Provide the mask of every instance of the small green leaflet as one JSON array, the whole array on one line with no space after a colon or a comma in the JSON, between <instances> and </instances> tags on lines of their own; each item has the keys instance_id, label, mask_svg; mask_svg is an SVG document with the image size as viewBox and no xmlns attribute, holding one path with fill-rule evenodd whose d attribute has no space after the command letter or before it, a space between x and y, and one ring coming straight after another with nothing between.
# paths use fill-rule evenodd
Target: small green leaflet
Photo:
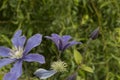
<instances>
[{"instance_id":1,"label":"small green leaflet","mask_svg":"<svg viewBox=\"0 0 120 80\"><path fill-rule=\"evenodd\" d=\"M80 68L81 69L85 71L93 73L94 72L92 68L87 66L84 64L82 64Z\"/></svg>"},{"instance_id":2,"label":"small green leaflet","mask_svg":"<svg viewBox=\"0 0 120 80\"><path fill-rule=\"evenodd\" d=\"M74 57L75 61L78 65L82 63L82 59L83 59L81 54L75 49L74 50Z\"/></svg>"}]
</instances>

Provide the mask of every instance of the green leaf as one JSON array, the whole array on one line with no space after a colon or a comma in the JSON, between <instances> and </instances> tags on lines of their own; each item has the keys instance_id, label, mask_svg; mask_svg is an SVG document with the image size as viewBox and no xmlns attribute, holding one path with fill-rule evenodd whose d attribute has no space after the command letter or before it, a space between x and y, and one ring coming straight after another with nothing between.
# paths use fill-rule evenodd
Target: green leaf
<instances>
[{"instance_id":1,"label":"green leaf","mask_svg":"<svg viewBox=\"0 0 120 80\"><path fill-rule=\"evenodd\" d=\"M74 57L75 61L78 65L82 63L82 59L83 59L81 54L75 49L74 50Z\"/></svg>"},{"instance_id":2,"label":"green leaf","mask_svg":"<svg viewBox=\"0 0 120 80\"><path fill-rule=\"evenodd\" d=\"M1 35L2 39L8 43L10 45L11 45L11 41L10 40L7 36L3 35Z\"/></svg>"},{"instance_id":3,"label":"green leaf","mask_svg":"<svg viewBox=\"0 0 120 80\"><path fill-rule=\"evenodd\" d=\"M78 75L76 80L85 80L83 77L79 76Z\"/></svg>"},{"instance_id":4,"label":"green leaf","mask_svg":"<svg viewBox=\"0 0 120 80\"><path fill-rule=\"evenodd\" d=\"M77 80L81 80L81 77L79 76L77 76Z\"/></svg>"},{"instance_id":5,"label":"green leaf","mask_svg":"<svg viewBox=\"0 0 120 80\"><path fill-rule=\"evenodd\" d=\"M4 0L1 7L0 6L0 11L6 8L7 6L7 4L8 0Z\"/></svg>"},{"instance_id":6,"label":"green leaf","mask_svg":"<svg viewBox=\"0 0 120 80\"><path fill-rule=\"evenodd\" d=\"M4 75L3 73L0 73L0 80L2 80Z\"/></svg>"},{"instance_id":7,"label":"green leaf","mask_svg":"<svg viewBox=\"0 0 120 80\"><path fill-rule=\"evenodd\" d=\"M100 5L100 8L102 8L109 5L113 3L113 1L107 1L105 2Z\"/></svg>"},{"instance_id":8,"label":"green leaf","mask_svg":"<svg viewBox=\"0 0 120 80\"><path fill-rule=\"evenodd\" d=\"M82 64L81 67L82 70L93 73L94 72L92 68L87 66L84 64Z\"/></svg>"}]
</instances>

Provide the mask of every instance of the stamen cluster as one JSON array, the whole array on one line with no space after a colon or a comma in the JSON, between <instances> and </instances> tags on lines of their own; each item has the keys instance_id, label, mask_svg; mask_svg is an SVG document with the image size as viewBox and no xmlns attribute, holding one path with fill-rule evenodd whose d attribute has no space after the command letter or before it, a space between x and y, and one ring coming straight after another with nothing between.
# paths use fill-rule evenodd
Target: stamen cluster
<instances>
[{"instance_id":1,"label":"stamen cluster","mask_svg":"<svg viewBox=\"0 0 120 80\"><path fill-rule=\"evenodd\" d=\"M16 48L18 47L14 47L10 52L10 58L15 59L13 58L18 59L22 58L23 54L23 48L20 47Z\"/></svg>"},{"instance_id":2,"label":"stamen cluster","mask_svg":"<svg viewBox=\"0 0 120 80\"><path fill-rule=\"evenodd\" d=\"M67 63L66 63L63 61L59 60L59 61L54 62L51 64L51 68L56 71L58 72L62 72L67 71L66 67L67 69Z\"/></svg>"}]
</instances>

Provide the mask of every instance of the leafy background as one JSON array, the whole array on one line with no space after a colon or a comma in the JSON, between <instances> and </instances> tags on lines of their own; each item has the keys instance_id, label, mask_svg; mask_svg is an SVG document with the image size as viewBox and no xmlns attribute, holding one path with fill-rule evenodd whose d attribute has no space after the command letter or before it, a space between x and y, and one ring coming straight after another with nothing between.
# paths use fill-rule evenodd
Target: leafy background
<instances>
[{"instance_id":1,"label":"leafy background","mask_svg":"<svg viewBox=\"0 0 120 80\"><path fill-rule=\"evenodd\" d=\"M120 80L120 0L0 0L0 45L5 46L12 47L10 39L11 39L15 31L19 29L23 30L23 32L27 37L28 38L34 34L36 33L40 33L44 36L49 35L52 33L57 33L61 35L66 35L64 34L71 35L76 41L80 41L84 44L80 46L76 46L77 50L82 54L83 49L86 45L86 43L89 39L89 36L92 31L98 27L100 28L100 33L98 38L94 40L91 41L88 46L84 59L84 64L91 67L95 71L92 73L82 70L81 69L78 73L77 79L80 80ZM51 41L47 40L43 37L43 40L40 46L32 50L44 55L46 59L46 64L42 65L41 65L37 63L27 63L25 62L23 66L24 72L22 76L21 76L19 80L39 80L33 74L34 71L40 67L48 69L50 68L50 63L55 60L56 54L57 51L55 46ZM47 80L59 80L57 79L63 80L68 76L75 70L76 66L75 59L74 61L73 54L73 47L68 49L67 49L63 55L62 56L63 60L67 62L69 66L68 65L69 69L68 72L61 73L54 76ZM3 75L8 72L12 65L7 66L0 69L0 79L2 80Z\"/></svg>"}]
</instances>

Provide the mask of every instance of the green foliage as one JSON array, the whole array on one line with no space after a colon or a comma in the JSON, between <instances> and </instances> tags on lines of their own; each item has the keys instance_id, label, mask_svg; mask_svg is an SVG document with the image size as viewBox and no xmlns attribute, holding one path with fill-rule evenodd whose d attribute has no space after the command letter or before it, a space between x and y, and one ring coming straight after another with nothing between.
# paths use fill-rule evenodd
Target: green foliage
<instances>
[{"instance_id":1,"label":"green foliage","mask_svg":"<svg viewBox=\"0 0 120 80\"><path fill-rule=\"evenodd\" d=\"M65 35L66 34L70 35L77 41L82 41L84 45L78 46L80 45L76 46L78 51L82 54L84 55L84 59L83 64L90 66L94 69L94 72L92 70L91 68L87 67L88 72L86 71L80 71L78 75L78 79L85 80L119 80L120 78L120 24L120 0L0 0L0 45L3 46L7 46L12 47L10 40L12 36L17 29L22 29L24 34L26 34L28 38L32 35L36 33L40 33L44 35L42 36L49 35L52 33L57 33L61 35ZM21 80L38 80L33 74L34 71L40 67L45 67L43 68L49 69L50 65L50 63L56 60L56 54L57 50L56 49L51 42L43 38L41 45L33 50L39 53L44 55L46 59L46 64L42 65L41 65L37 63L24 63L23 68L24 73L23 74L20 79ZM78 54L72 53L72 49L69 48L63 55L62 53L62 57L68 64L68 72L56 75L49 79L47 80L58 80L58 79L62 80L69 75L75 70L77 66L75 62L76 61L82 61L77 58L75 61L73 56ZM86 43L88 39L89 41L89 36L92 31L97 28L98 26L100 29L100 34L96 40L92 40L88 45ZM1 69L0 68L0 72L5 72L5 73L9 71L9 68L5 67ZM85 53L83 48L86 47L87 45L87 49ZM28 70L26 70L26 65L27 67ZM93 72L93 73L87 73L89 72ZM1 75L0 73L0 77L1 79Z\"/></svg>"},{"instance_id":2,"label":"green foliage","mask_svg":"<svg viewBox=\"0 0 120 80\"><path fill-rule=\"evenodd\" d=\"M93 73L94 72L92 68L87 66L83 64L82 64L80 68L81 69L86 71L89 72Z\"/></svg>"},{"instance_id":3,"label":"green foliage","mask_svg":"<svg viewBox=\"0 0 120 80\"><path fill-rule=\"evenodd\" d=\"M74 57L75 61L79 66L81 64L83 59L82 60L82 56L75 48L74 51Z\"/></svg>"}]
</instances>

